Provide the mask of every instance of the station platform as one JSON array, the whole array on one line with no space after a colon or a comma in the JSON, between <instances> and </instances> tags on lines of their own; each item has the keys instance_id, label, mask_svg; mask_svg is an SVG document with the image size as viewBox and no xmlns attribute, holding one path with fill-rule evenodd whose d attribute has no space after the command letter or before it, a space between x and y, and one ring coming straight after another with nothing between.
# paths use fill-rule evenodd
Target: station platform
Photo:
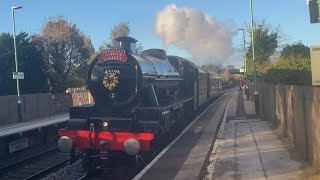
<instances>
[{"instance_id":1,"label":"station platform","mask_svg":"<svg viewBox=\"0 0 320 180\"><path fill-rule=\"evenodd\" d=\"M65 125L69 119L69 113L63 113L42 118L31 120L26 122L22 122L5 125L0 127L0 173L4 171L4 169L9 168L22 160L27 159L36 155L52 149L56 148L57 129Z\"/></svg>"},{"instance_id":2,"label":"station platform","mask_svg":"<svg viewBox=\"0 0 320 180\"><path fill-rule=\"evenodd\" d=\"M69 113L66 113L62 114L54 115L38 119L31 120L31 121L15 123L2 126L0 126L0 138L29 131L45 127L50 126L68 121L69 119Z\"/></svg>"},{"instance_id":3,"label":"station platform","mask_svg":"<svg viewBox=\"0 0 320 180\"><path fill-rule=\"evenodd\" d=\"M184 180L203 179L208 180L215 179L220 180L236 179L234 180L261 179L273 179L277 180L288 179L317 179L319 178L314 169L300 161L298 157L291 151L288 144L278 138L273 131L270 123L259 118L255 114L253 101L247 101L243 91L232 89L223 96L204 112L195 120L165 149L134 178L136 180L146 180L150 179L157 180L169 179Z\"/></svg>"}]
</instances>

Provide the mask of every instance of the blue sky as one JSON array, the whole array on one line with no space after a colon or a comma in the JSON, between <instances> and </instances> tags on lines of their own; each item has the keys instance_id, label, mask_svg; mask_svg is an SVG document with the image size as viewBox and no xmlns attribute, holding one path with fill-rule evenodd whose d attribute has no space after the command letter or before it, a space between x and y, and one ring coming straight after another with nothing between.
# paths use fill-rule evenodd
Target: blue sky
<instances>
[{"instance_id":1,"label":"blue sky","mask_svg":"<svg viewBox=\"0 0 320 180\"><path fill-rule=\"evenodd\" d=\"M160 39L154 35L154 21L156 13L161 10L167 5L171 4L175 4L179 7L195 8L214 17L220 22L233 21L237 27L241 27L245 22L250 22L249 5L249 0L182 0L175 1L163 0L119 0L115 1L97 0L66 0L56 0L52 1L46 0L0 0L0 32L12 32L11 9L11 5L21 5L24 9L19 9L16 13L16 26L17 32L24 31L31 34L38 33L46 18L52 16L63 15L72 23L76 24L81 31L91 37L93 43L96 48L103 43L103 39L109 35L111 27L121 21L126 21L130 22L131 30L131 35L141 42L145 49L152 48L162 48L162 43ZM320 45L320 24L309 24L309 12L305 0L253 0L254 4L254 18L257 20L266 19L268 23L276 26L280 25L282 32L290 38L284 43L290 43L300 41L309 46ZM174 54L188 57L188 53L183 50L170 46L168 50L168 54ZM233 40L233 47L239 47L242 41L242 34L239 33ZM232 57L230 61L225 62L239 64L236 59L240 59L240 52Z\"/></svg>"}]
</instances>

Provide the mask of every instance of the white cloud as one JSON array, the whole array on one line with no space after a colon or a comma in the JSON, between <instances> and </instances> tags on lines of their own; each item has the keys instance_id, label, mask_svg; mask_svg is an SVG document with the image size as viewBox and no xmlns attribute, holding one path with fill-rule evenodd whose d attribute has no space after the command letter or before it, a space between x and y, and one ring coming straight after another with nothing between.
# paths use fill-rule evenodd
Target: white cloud
<instances>
[{"instance_id":1,"label":"white cloud","mask_svg":"<svg viewBox=\"0 0 320 180\"><path fill-rule=\"evenodd\" d=\"M223 61L227 59L233 54L232 41L233 36L236 35L237 31L233 22L222 23L218 22L215 18L196 9L186 8L180 8L173 4L167 6L162 10L157 13L155 21L155 33L162 41L165 48L167 48L171 44L179 48L187 50L193 56L194 61L196 58L197 64L214 63L223 63Z\"/></svg>"}]
</instances>

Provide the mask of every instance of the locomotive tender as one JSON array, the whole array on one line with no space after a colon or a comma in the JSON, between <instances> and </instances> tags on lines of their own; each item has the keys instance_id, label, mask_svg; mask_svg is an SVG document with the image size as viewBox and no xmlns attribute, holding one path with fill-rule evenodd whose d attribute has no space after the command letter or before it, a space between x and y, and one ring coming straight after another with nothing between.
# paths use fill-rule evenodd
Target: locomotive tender
<instances>
[{"instance_id":1,"label":"locomotive tender","mask_svg":"<svg viewBox=\"0 0 320 180\"><path fill-rule=\"evenodd\" d=\"M167 56L163 49L151 49L143 51L139 56L131 51L131 46L138 41L130 37L120 37L116 39L120 44L119 49L109 49L102 52L96 57L89 68L87 85L95 101L95 105L74 107L70 108L70 120L68 126L64 129L59 131L60 138L58 144L61 151L70 152L76 148L84 149L83 164L88 173L98 168L107 169L116 163L123 162L134 162L138 156L150 155L159 149L169 139L184 128L195 111L203 105L218 95L221 90L220 79L216 73L207 71L195 66L192 62L177 56Z\"/></svg>"}]
</instances>

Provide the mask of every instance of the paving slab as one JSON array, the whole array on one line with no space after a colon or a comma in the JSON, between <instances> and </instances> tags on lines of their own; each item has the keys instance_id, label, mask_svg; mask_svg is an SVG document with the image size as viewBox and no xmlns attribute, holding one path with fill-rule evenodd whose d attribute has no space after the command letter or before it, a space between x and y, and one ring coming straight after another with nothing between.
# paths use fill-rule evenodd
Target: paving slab
<instances>
[{"instance_id":1,"label":"paving slab","mask_svg":"<svg viewBox=\"0 0 320 180\"><path fill-rule=\"evenodd\" d=\"M243 91L243 99L245 110L247 115L254 115L256 114L255 111L254 101L250 100L247 100L247 97Z\"/></svg>"},{"instance_id":2,"label":"paving slab","mask_svg":"<svg viewBox=\"0 0 320 180\"><path fill-rule=\"evenodd\" d=\"M236 91L232 97L230 101L229 108L228 106L227 116L236 116L237 102L239 91Z\"/></svg>"},{"instance_id":3,"label":"paving slab","mask_svg":"<svg viewBox=\"0 0 320 180\"><path fill-rule=\"evenodd\" d=\"M236 128L236 156L237 168L235 173L236 177L236 179L266 179L264 172L264 170L259 157L258 147L256 146L253 135L251 131L250 123L237 123L235 124Z\"/></svg>"},{"instance_id":4,"label":"paving slab","mask_svg":"<svg viewBox=\"0 0 320 180\"><path fill-rule=\"evenodd\" d=\"M292 159L289 152L286 147L277 137L270 128L271 123L267 122L253 122L249 124L251 124L254 135L258 146L265 172L269 180L288 179L298 179L303 173L302 164L299 162Z\"/></svg>"},{"instance_id":5,"label":"paving slab","mask_svg":"<svg viewBox=\"0 0 320 180\"><path fill-rule=\"evenodd\" d=\"M214 174L211 176L209 176L205 179L225 180L231 179L235 179L235 175L237 166L236 166L235 145L235 124L233 123L228 123L225 127L224 134L222 138L221 138L219 142L222 142L219 147L217 152L216 159L217 163L216 161L214 169ZM218 143L217 141L215 145Z\"/></svg>"}]
</instances>

